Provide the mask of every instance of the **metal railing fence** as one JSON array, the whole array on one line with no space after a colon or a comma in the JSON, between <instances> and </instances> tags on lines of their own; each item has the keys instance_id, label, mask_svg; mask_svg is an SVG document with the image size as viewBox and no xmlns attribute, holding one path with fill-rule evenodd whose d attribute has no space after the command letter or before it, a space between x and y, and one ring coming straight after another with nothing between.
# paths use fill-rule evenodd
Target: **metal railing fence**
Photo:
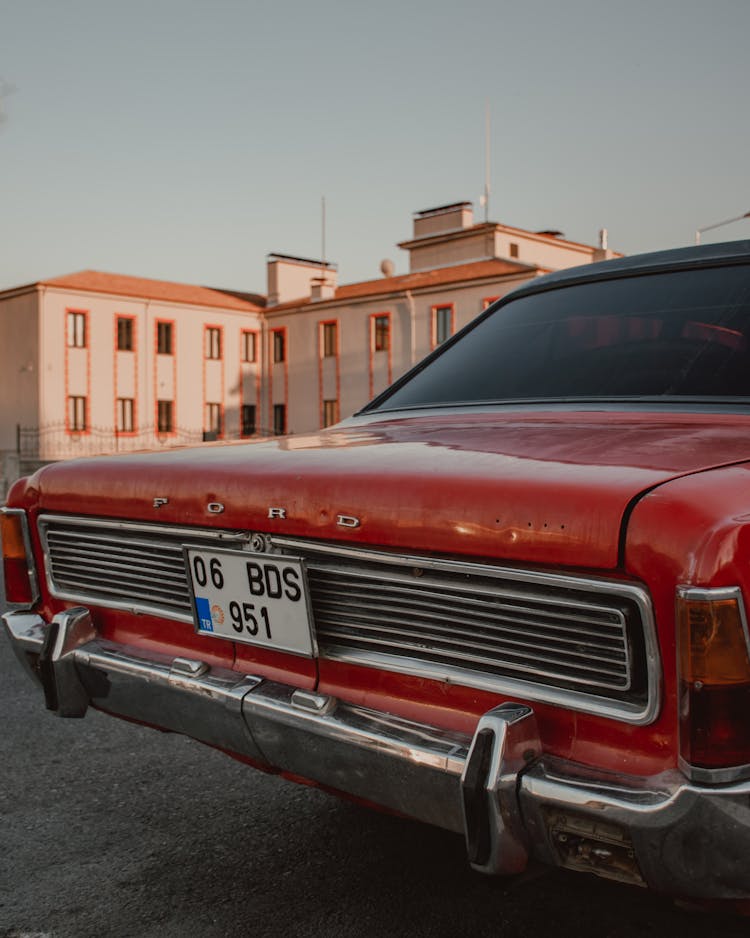
<instances>
[{"instance_id":1,"label":"metal railing fence","mask_svg":"<svg viewBox=\"0 0 750 938\"><path fill-rule=\"evenodd\" d=\"M253 435L246 435L237 430L222 433L208 432L193 428L177 428L167 433L154 426L140 428L134 432L121 431L111 427L89 427L84 430L72 430L64 424L54 424L37 427L27 427L19 424L16 428L16 452L20 460L27 462L35 461L46 462L83 456L104 455L149 450L160 450L218 440L256 439L273 435L273 431L258 427Z\"/></svg>"}]
</instances>

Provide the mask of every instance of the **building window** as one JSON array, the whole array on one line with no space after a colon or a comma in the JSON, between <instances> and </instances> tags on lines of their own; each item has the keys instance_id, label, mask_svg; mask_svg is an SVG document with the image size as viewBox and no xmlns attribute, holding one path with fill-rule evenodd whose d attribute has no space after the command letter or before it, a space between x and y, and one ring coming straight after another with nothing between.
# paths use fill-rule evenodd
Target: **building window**
<instances>
[{"instance_id":1,"label":"building window","mask_svg":"<svg viewBox=\"0 0 750 938\"><path fill-rule=\"evenodd\" d=\"M338 401L335 399L329 399L323 401L323 426L326 427L330 426L338 422Z\"/></svg>"},{"instance_id":2,"label":"building window","mask_svg":"<svg viewBox=\"0 0 750 938\"><path fill-rule=\"evenodd\" d=\"M174 402L170 400L159 400L157 403L157 427L158 433L170 433L174 432Z\"/></svg>"},{"instance_id":3,"label":"building window","mask_svg":"<svg viewBox=\"0 0 750 938\"><path fill-rule=\"evenodd\" d=\"M449 338L452 332L453 309L452 305L433 307L433 345L436 346L441 344Z\"/></svg>"},{"instance_id":4,"label":"building window","mask_svg":"<svg viewBox=\"0 0 750 938\"><path fill-rule=\"evenodd\" d=\"M88 427L87 414L87 398L83 396L68 396L68 427L70 431L86 431Z\"/></svg>"},{"instance_id":5,"label":"building window","mask_svg":"<svg viewBox=\"0 0 750 938\"><path fill-rule=\"evenodd\" d=\"M117 317L117 351L133 351L134 347L134 320L129 317Z\"/></svg>"},{"instance_id":6,"label":"building window","mask_svg":"<svg viewBox=\"0 0 750 938\"><path fill-rule=\"evenodd\" d=\"M221 337L221 329L218 327L205 327L205 358L217 360L222 358Z\"/></svg>"},{"instance_id":7,"label":"building window","mask_svg":"<svg viewBox=\"0 0 750 938\"><path fill-rule=\"evenodd\" d=\"M244 331L241 334L241 353L243 362L252 363L256 362L257 358L256 332Z\"/></svg>"},{"instance_id":8,"label":"building window","mask_svg":"<svg viewBox=\"0 0 750 938\"><path fill-rule=\"evenodd\" d=\"M388 351L390 347L390 320L389 316L384 315L382 316L376 316L374 320L374 332L373 343L374 351Z\"/></svg>"},{"instance_id":9,"label":"building window","mask_svg":"<svg viewBox=\"0 0 750 938\"><path fill-rule=\"evenodd\" d=\"M337 355L337 322L328 322L322 324L322 333L323 357L332 357Z\"/></svg>"},{"instance_id":10,"label":"building window","mask_svg":"<svg viewBox=\"0 0 750 938\"><path fill-rule=\"evenodd\" d=\"M157 321L157 354L173 355L173 325L171 322Z\"/></svg>"},{"instance_id":11,"label":"building window","mask_svg":"<svg viewBox=\"0 0 750 938\"><path fill-rule=\"evenodd\" d=\"M518 243L511 242L509 245L509 254L511 258L519 258L519 247Z\"/></svg>"},{"instance_id":12,"label":"building window","mask_svg":"<svg viewBox=\"0 0 750 938\"><path fill-rule=\"evenodd\" d=\"M490 296L492 297L487 297L483 299L482 304L482 309L485 310L500 298L497 296Z\"/></svg>"},{"instance_id":13,"label":"building window","mask_svg":"<svg viewBox=\"0 0 750 938\"><path fill-rule=\"evenodd\" d=\"M286 404L273 404L273 431L275 435L283 435L287 432L286 425Z\"/></svg>"},{"instance_id":14,"label":"building window","mask_svg":"<svg viewBox=\"0 0 750 938\"><path fill-rule=\"evenodd\" d=\"M243 404L241 410L241 436L253 436L256 432L256 405L248 404Z\"/></svg>"},{"instance_id":15,"label":"building window","mask_svg":"<svg viewBox=\"0 0 750 938\"><path fill-rule=\"evenodd\" d=\"M135 403L133 399L127 398L117 398L117 432L134 432L134 421Z\"/></svg>"},{"instance_id":16,"label":"building window","mask_svg":"<svg viewBox=\"0 0 750 938\"><path fill-rule=\"evenodd\" d=\"M86 325L86 314L83 312L67 312L67 343L68 347L84 348L87 346Z\"/></svg>"},{"instance_id":17,"label":"building window","mask_svg":"<svg viewBox=\"0 0 750 938\"><path fill-rule=\"evenodd\" d=\"M280 363L286 360L285 355L286 351L285 346L285 334L282 329L272 331L273 341L273 363Z\"/></svg>"},{"instance_id":18,"label":"building window","mask_svg":"<svg viewBox=\"0 0 750 938\"><path fill-rule=\"evenodd\" d=\"M222 436L223 429L222 426L222 407L220 403L206 403L206 415L205 426L206 432L211 434L218 438Z\"/></svg>"}]
</instances>

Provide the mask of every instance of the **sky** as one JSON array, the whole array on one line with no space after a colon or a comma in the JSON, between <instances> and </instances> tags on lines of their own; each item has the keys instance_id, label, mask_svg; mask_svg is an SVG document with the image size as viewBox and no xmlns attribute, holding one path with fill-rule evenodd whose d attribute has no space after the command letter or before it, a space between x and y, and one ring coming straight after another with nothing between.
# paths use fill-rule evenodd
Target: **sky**
<instances>
[{"instance_id":1,"label":"sky","mask_svg":"<svg viewBox=\"0 0 750 938\"><path fill-rule=\"evenodd\" d=\"M326 258L338 264L340 283L378 278L381 259L391 258L398 273L406 272L408 258L395 244L411 237L413 212L456 201L473 201L478 221L485 176L485 111L491 112L490 219L530 230L557 229L573 240L596 244L599 228L608 228L610 248L630 254L691 244L695 229L750 212L750 55L750 0L370 0L209 0L0 0L0 289L87 268L265 293L265 258L271 251L318 259L322 252L321 198L326 200ZM705 235L704 241L750 238L750 218Z\"/></svg>"}]
</instances>

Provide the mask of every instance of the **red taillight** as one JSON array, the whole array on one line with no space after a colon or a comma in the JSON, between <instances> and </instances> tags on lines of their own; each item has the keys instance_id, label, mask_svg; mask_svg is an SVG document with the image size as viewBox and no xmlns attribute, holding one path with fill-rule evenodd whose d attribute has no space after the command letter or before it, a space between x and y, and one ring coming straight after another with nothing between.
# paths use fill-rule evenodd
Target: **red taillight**
<instances>
[{"instance_id":1,"label":"red taillight","mask_svg":"<svg viewBox=\"0 0 750 938\"><path fill-rule=\"evenodd\" d=\"M0 542L2 543L3 565L6 599L8 603L29 605L35 601L35 587L32 561L29 550L29 542L26 515L22 510L12 509L1 509L0 514Z\"/></svg>"},{"instance_id":2,"label":"red taillight","mask_svg":"<svg viewBox=\"0 0 750 938\"><path fill-rule=\"evenodd\" d=\"M739 588L710 590L684 589L679 592L677 603L677 622L680 713L681 756L689 765L705 769L722 769L750 764L750 655L744 609Z\"/></svg>"}]
</instances>

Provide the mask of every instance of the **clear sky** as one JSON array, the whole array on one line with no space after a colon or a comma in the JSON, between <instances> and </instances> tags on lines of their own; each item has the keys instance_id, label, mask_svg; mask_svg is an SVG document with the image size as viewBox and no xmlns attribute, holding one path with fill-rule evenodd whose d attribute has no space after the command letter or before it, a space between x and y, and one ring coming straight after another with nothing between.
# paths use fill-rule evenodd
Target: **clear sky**
<instances>
[{"instance_id":1,"label":"clear sky","mask_svg":"<svg viewBox=\"0 0 750 938\"><path fill-rule=\"evenodd\" d=\"M389 256L404 273L407 257L394 244L411 236L411 212L463 199L478 203L483 188L485 104L492 110L490 218L526 229L560 229L573 240L595 243L599 227L608 227L611 248L631 253L692 243L695 228L750 212L750 54L750 0L371 0L0 0L0 288L88 268L251 291L265 292L265 255L273 251L318 258L321 252L320 202L327 198L327 258L338 263L340 283L378 277L380 260ZM715 233L713 240L750 237L750 218Z\"/></svg>"}]
</instances>

